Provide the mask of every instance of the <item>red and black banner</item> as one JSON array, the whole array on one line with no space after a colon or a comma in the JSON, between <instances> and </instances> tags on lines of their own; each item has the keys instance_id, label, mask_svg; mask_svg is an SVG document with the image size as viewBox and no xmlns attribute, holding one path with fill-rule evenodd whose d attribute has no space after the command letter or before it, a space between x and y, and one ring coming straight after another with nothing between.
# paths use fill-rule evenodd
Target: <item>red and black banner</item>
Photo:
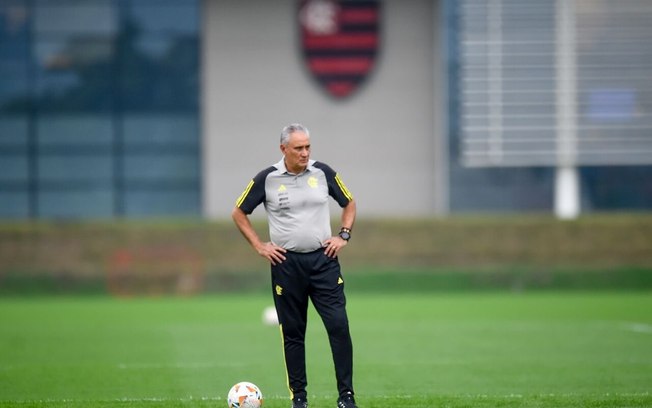
<instances>
[{"instance_id":1,"label":"red and black banner","mask_svg":"<svg viewBox=\"0 0 652 408\"><path fill-rule=\"evenodd\" d=\"M379 0L374 1L362 0L299 0L299 19L302 50L307 67L324 89L331 95L339 99L349 96L360 86L373 69L380 44L381 9Z\"/></svg>"}]
</instances>

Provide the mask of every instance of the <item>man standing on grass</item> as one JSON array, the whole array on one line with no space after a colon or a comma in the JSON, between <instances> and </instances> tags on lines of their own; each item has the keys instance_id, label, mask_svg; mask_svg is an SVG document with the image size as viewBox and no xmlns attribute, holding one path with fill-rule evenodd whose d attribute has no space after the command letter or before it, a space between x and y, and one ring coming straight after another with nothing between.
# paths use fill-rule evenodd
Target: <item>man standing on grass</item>
<instances>
[{"instance_id":1,"label":"man standing on grass","mask_svg":"<svg viewBox=\"0 0 652 408\"><path fill-rule=\"evenodd\" d=\"M337 403L337 408L356 408L352 380L353 360L343 281L337 256L342 248L348 244L356 214L356 205L350 193L336 172L327 165L310 159L311 146L308 129L299 124L292 124L281 130L280 147L283 157L279 162L263 170L253 178L237 201L232 216L238 228L254 249L271 263L272 284L274 299L282 335L285 362L293 408L304 408L308 406L306 389L305 338L309 298L320 315L327 330L334 362L339 397ZM263 242L252 227L248 216L262 202L266 208L271 242ZM328 196L332 197L343 208L339 235L331 236Z\"/></svg>"}]
</instances>

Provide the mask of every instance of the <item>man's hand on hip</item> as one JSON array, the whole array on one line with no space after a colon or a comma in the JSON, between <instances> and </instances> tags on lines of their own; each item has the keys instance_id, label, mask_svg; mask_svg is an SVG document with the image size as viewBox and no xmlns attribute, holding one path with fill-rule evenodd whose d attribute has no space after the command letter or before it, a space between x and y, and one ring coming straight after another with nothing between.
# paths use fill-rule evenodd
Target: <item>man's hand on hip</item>
<instances>
[{"instance_id":1,"label":"man's hand on hip","mask_svg":"<svg viewBox=\"0 0 652 408\"><path fill-rule=\"evenodd\" d=\"M325 254L332 258L336 257L341 249L346 246L348 242L340 237L336 236L332 237L324 242Z\"/></svg>"},{"instance_id":2,"label":"man's hand on hip","mask_svg":"<svg viewBox=\"0 0 652 408\"><path fill-rule=\"evenodd\" d=\"M259 254L260 255L270 261L272 265L281 264L286 258L284 255L287 251L283 248L271 242L266 242L256 249Z\"/></svg>"}]
</instances>

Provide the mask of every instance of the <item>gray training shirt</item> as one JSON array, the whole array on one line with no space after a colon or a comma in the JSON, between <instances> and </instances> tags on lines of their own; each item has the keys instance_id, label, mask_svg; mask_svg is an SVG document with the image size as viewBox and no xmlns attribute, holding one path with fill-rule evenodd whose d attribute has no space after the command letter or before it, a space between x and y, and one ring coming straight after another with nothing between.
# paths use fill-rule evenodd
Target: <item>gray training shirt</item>
<instances>
[{"instance_id":1,"label":"gray training shirt","mask_svg":"<svg viewBox=\"0 0 652 408\"><path fill-rule=\"evenodd\" d=\"M345 207L353 198L337 173L327 165L318 161L310 160L305 171L296 175L288 172L282 158L280 161L257 174L250 182L235 204L246 214L251 214L260 203L264 203L268 216L270 238L273 243L290 251L305 253L322 248L324 241L331 237L330 218L328 196L332 196L341 207Z\"/></svg>"}]
</instances>

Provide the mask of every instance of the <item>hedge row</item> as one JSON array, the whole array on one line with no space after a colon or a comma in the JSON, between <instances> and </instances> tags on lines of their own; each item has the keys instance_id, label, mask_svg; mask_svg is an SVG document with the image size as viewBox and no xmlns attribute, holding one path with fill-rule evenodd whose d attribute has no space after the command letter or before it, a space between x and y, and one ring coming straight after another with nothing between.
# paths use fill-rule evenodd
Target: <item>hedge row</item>
<instances>
[{"instance_id":1,"label":"hedge row","mask_svg":"<svg viewBox=\"0 0 652 408\"><path fill-rule=\"evenodd\" d=\"M568 222L544 216L456 217L441 219L361 219L356 224L351 242L340 256L348 269L374 281L374 273L416 271L420 274L442 276L441 272L463 275L494 276L486 282L496 282L496 277L529 275L528 282L536 281L537 275L549 280L552 272L579 270L585 273L635 269L635 276L645 276L652 268L652 214L632 215L592 215ZM230 221L168 220L161 221L33 222L9 223L0 224L0 290L32 283L43 287L62 286L73 288L78 286L105 287L114 292L169 292L171 286L178 292L192 293L210 287L226 288L241 287L249 278L257 287L266 283L268 266L255 254ZM261 235L267 235L264 222L255 221L254 225Z\"/></svg>"}]
</instances>

